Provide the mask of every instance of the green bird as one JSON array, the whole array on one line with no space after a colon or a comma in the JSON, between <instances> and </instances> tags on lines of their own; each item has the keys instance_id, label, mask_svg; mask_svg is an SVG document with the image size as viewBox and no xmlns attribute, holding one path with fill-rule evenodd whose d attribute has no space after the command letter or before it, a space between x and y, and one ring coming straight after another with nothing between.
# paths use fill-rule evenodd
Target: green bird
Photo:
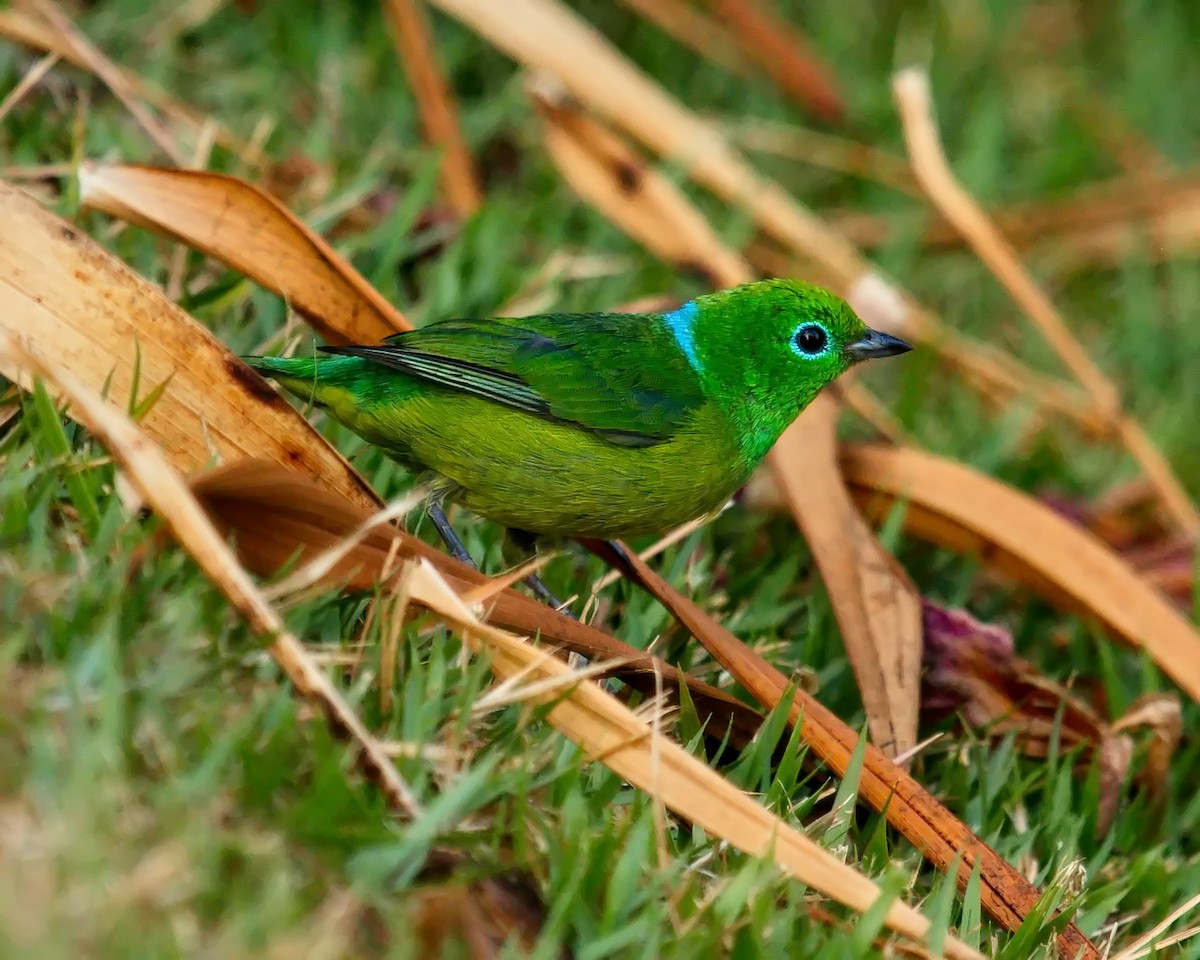
<instances>
[{"instance_id":1,"label":"green bird","mask_svg":"<svg viewBox=\"0 0 1200 960\"><path fill-rule=\"evenodd\" d=\"M896 337L869 329L843 300L821 288L790 280L765 280L699 297L663 314L585 313L485 319L446 319L369 346L320 347L326 356L300 358L246 357L247 364L329 415L412 470L432 476L434 520L445 537L442 501L454 501L523 535L610 539L664 530L720 508L749 477L785 429L824 387L861 360L905 353L911 346Z\"/></svg>"}]
</instances>

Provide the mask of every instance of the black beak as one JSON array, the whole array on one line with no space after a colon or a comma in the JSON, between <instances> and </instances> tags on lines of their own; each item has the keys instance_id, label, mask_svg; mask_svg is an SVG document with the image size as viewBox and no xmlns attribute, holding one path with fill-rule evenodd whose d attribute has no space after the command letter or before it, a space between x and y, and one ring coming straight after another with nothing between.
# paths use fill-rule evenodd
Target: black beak
<instances>
[{"instance_id":1,"label":"black beak","mask_svg":"<svg viewBox=\"0 0 1200 960\"><path fill-rule=\"evenodd\" d=\"M906 353L912 349L911 345L895 336L874 330L868 330L867 334L862 338L848 345L845 352L855 361L888 357Z\"/></svg>"}]
</instances>

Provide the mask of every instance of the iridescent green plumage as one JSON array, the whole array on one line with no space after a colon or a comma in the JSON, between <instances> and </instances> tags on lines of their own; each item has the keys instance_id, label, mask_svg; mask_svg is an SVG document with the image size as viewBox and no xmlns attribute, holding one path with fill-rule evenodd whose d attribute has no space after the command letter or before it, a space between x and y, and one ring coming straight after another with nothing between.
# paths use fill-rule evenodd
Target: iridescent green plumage
<instances>
[{"instance_id":1,"label":"iridescent green plumage","mask_svg":"<svg viewBox=\"0 0 1200 960\"><path fill-rule=\"evenodd\" d=\"M861 358L902 352L908 345L867 329L844 302L824 290L792 281L773 280L706 295L669 314L554 314L513 319L447 320L364 347L325 348L333 355L313 358L247 357L249 365L311 402L412 469L435 474L448 496L475 512L513 528L543 534L611 538L665 529L716 509L745 482L785 428L820 390Z\"/></svg>"}]
</instances>

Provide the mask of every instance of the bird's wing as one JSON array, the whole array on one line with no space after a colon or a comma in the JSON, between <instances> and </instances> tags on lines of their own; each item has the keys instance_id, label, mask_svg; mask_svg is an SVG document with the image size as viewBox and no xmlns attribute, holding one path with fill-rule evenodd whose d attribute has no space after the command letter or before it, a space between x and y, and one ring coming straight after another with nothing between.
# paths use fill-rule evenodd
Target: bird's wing
<instances>
[{"instance_id":1,"label":"bird's wing","mask_svg":"<svg viewBox=\"0 0 1200 960\"><path fill-rule=\"evenodd\" d=\"M466 392L546 419L573 424L624 446L649 446L670 438L692 409L705 401L697 376L657 315L590 314L586 315L548 315L515 319L446 320L391 337L381 345L325 348L331 352L353 354L438 385Z\"/></svg>"}]
</instances>

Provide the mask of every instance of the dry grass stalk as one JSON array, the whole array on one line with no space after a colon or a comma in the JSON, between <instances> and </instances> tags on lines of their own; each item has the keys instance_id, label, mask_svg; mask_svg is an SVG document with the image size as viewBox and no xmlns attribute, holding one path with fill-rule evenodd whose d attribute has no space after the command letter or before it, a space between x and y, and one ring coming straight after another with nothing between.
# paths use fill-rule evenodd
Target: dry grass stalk
<instances>
[{"instance_id":1,"label":"dry grass stalk","mask_svg":"<svg viewBox=\"0 0 1200 960\"><path fill-rule=\"evenodd\" d=\"M384 0L383 7L390 24L401 64L413 89L421 119L429 142L443 151L441 173L445 199L460 218L467 218L477 211L482 198L475 167L462 135L453 95L436 59L435 46L419 0Z\"/></svg>"},{"instance_id":2,"label":"dry grass stalk","mask_svg":"<svg viewBox=\"0 0 1200 960\"><path fill-rule=\"evenodd\" d=\"M1179 942L1173 938L1159 939L1178 920L1200 907L1200 894L1198 894L1171 912L1162 922L1114 955L1110 960L1140 960L1151 955L1158 949L1169 945L1168 941ZM1190 936L1200 933L1200 926L1182 932Z\"/></svg>"},{"instance_id":3,"label":"dry grass stalk","mask_svg":"<svg viewBox=\"0 0 1200 960\"><path fill-rule=\"evenodd\" d=\"M59 61L61 57L56 53L48 53L29 68L18 83L0 103L0 123L4 120L12 110L45 76Z\"/></svg>"},{"instance_id":4,"label":"dry grass stalk","mask_svg":"<svg viewBox=\"0 0 1200 960\"><path fill-rule=\"evenodd\" d=\"M650 794L674 812L751 855L771 857L784 871L861 913L880 896L874 883L771 813L674 742L657 735L653 727L596 685L580 682L566 698L561 695L561 678L576 682L568 666L519 637L479 622L432 566L422 562L411 582L411 596L455 627L472 647L486 649L493 671L501 678L524 676L529 683L548 685L533 699L554 704L547 717L556 728L626 780ZM920 942L928 930L928 920L900 902L890 907L886 923L893 930ZM947 957L979 956L953 937L946 944Z\"/></svg>"},{"instance_id":5,"label":"dry grass stalk","mask_svg":"<svg viewBox=\"0 0 1200 960\"><path fill-rule=\"evenodd\" d=\"M35 357L10 334L0 332L0 353L8 363L51 381L71 401L73 414L109 447L145 500L165 521L173 534L258 634L269 641L269 652L303 697L312 700L352 743L364 772L378 785L396 812L410 816L420 811L419 804L389 758L378 748L379 744L296 637L287 632L278 614L268 603L205 514L189 488L158 447L134 422L65 370Z\"/></svg>"},{"instance_id":6,"label":"dry grass stalk","mask_svg":"<svg viewBox=\"0 0 1200 960\"><path fill-rule=\"evenodd\" d=\"M707 0L718 16L728 24L738 41L743 54L758 65L779 87L819 120L832 123L842 120L845 107L841 94L837 91L828 66L820 62L812 47L794 26L772 14L756 0Z\"/></svg>"},{"instance_id":7,"label":"dry grass stalk","mask_svg":"<svg viewBox=\"0 0 1200 960\"><path fill-rule=\"evenodd\" d=\"M855 176L873 181L910 195L916 195L918 190L910 169L903 157L869 144L785 123L758 118L737 117L718 122L729 138L746 149L798 161L808 165Z\"/></svg>"},{"instance_id":8,"label":"dry grass stalk","mask_svg":"<svg viewBox=\"0 0 1200 960\"><path fill-rule=\"evenodd\" d=\"M915 174L933 203L959 231L1017 303L1023 309L1090 396L1097 409L1112 423L1112 429L1155 485L1163 503L1181 529L1194 534L1200 532L1200 514L1164 458L1137 423L1122 411L1119 393L1078 342L1046 294L1027 271L1017 255L979 205L956 180L947 163L934 122L927 78L919 71L911 70L898 74L893 85Z\"/></svg>"}]
</instances>

